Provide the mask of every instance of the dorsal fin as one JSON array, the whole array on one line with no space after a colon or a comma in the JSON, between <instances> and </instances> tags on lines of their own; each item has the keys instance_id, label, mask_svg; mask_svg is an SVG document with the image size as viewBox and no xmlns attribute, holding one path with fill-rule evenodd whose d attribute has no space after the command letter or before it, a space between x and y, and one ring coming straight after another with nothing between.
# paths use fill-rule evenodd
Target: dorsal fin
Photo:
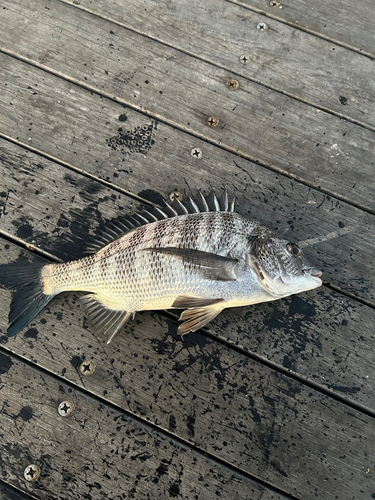
<instances>
[{"instance_id":1,"label":"dorsal fin","mask_svg":"<svg viewBox=\"0 0 375 500\"><path fill-rule=\"evenodd\" d=\"M195 200L189 197L186 201L181 201L176 198L171 202L165 202L165 207L148 207L140 212L121 218L115 220L99 228L95 235L89 238L84 253L85 255L94 253L138 227L153 222L181 215L213 211L225 211L234 212L235 206L235 198L229 203L227 191L225 189L218 198L212 189L209 194L205 197L200 190Z\"/></svg>"}]
</instances>

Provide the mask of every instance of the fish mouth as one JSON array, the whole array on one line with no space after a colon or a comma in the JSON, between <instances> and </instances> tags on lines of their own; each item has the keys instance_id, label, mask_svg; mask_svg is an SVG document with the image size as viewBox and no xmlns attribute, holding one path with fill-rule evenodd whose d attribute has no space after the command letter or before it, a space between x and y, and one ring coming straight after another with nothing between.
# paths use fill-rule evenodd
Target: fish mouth
<instances>
[{"instance_id":1,"label":"fish mouth","mask_svg":"<svg viewBox=\"0 0 375 500\"><path fill-rule=\"evenodd\" d=\"M322 285L322 281L320 278L322 275L322 271L319 270L315 268L307 268L302 270L305 275L307 275L317 282L318 286L320 286Z\"/></svg>"}]
</instances>

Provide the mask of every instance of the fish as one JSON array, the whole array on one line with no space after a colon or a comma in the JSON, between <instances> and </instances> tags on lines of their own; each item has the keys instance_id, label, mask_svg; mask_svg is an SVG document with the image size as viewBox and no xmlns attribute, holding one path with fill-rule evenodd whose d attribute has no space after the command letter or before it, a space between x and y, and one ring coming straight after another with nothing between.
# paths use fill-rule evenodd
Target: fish
<instances>
[{"instance_id":1,"label":"fish","mask_svg":"<svg viewBox=\"0 0 375 500\"><path fill-rule=\"evenodd\" d=\"M99 232L87 247L87 254L80 259L59 263L0 264L0 284L13 291L9 317L8 336L16 335L33 320L40 311L59 293L71 291L83 292L81 299L86 308L89 321L95 330L107 335L109 344L138 311L172 309L183 309L178 332L182 336L205 326L225 308L243 306L275 300L322 286L321 271L309 264L298 244L278 237L269 229L258 222L245 217L235 211L235 197L231 202L225 189L219 197L212 191L205 197L200 190L193 200L190 196L185 202L175 199L171 203L165 202L164 206L145 209Z\"/></svg>"}]
</instances>

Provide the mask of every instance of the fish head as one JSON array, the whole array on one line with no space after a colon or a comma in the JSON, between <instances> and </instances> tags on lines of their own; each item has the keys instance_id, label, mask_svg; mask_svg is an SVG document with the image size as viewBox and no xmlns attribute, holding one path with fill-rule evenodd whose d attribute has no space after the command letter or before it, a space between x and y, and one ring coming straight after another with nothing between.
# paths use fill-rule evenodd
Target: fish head
<instances>
[{"instance_id":1,"label":"fish head","mask_svg":"<svg viewBox=\"0 0 375 500\"><path fill-rule=\"evenodd\" d=\"M248 253L248 262L257 275L260 282L267 291L273 295L280 297L289 295L316 288L322 285L322 281L320 278L322 272L309 264L301 249L297 244L271 236L264 237L256 237L252 243Z\"/></svg>"}]
</instances>

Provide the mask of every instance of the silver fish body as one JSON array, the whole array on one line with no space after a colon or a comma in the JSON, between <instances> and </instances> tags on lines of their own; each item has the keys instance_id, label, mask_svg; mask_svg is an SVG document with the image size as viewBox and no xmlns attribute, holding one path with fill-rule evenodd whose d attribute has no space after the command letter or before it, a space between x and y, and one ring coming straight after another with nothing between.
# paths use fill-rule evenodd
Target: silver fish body
<instances>
[{"instance_id":1,"label":"silver fish body","mask_svg":"<svg viewBox=\"0 0 375 500\"><path fill-rule=\"evenodd\" d=\"M191 200L190 209L178 202L166 213L159 210L160 221L153 215L151 223L146 217L141 216L143 224L130 230L94 253L78 260L60 264L48 264L35 271L38 276L39 291L29 283L23 286L37 296L41 307L59 293L72 290L86 292L82 299L86 307L92 324L99 330L109 334L111 340L137 311L175 308L186 309L179 318L184 321L179 328L179 333L184 334L202 327L227 307L242 306L276 299L316 287L321 285L320 272L307 263L301 251L296 244L276 238L269 229L230 210L226 194L218 199L212 192L209 199L201 198L200 208ZM10 267L0 265L0 281L14 288L15 278ZM19 331L20 324L24 326L25 318L11 311L11 329ZM24 315L30 319L30 312L24 304ZM22 293L23 288L18 287L18 294ZM2 269L6 279L1 278ZM108 240L108 235L104 235L104 241Z\"/></svg>"}]
</instances>

